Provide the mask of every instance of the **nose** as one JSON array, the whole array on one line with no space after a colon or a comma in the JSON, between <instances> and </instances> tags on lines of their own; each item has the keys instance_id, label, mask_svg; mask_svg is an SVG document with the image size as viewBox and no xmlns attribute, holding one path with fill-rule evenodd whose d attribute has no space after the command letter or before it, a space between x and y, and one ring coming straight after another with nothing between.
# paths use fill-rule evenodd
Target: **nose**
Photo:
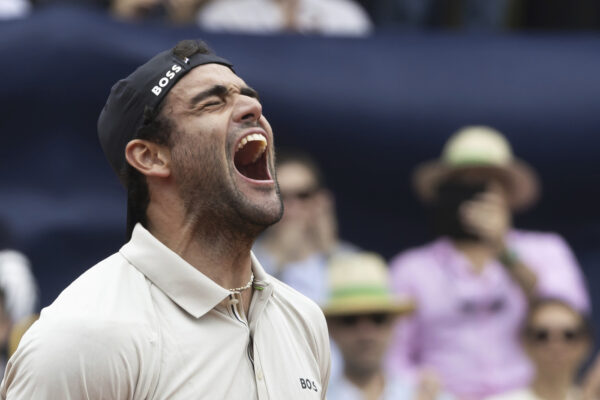
<instances>
[{"instance_id":1,"label":"nose","mask_svg":"<svg viewBox=\"0 0 600 400\"><path fill-rule=\"evenodd\" d=\"M253 97L240 94L236 101L236 108L234 112L234 120L241 123L248 122L255 122L259 120L262 115L262 107L261 103L257 99Z\"/></svg>"}]
</instances>

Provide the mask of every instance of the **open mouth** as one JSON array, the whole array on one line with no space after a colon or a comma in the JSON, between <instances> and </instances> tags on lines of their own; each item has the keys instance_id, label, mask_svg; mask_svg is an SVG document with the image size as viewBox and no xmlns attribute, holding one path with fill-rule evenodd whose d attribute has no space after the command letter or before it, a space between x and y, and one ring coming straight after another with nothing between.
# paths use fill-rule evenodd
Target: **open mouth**
<instances>
[{"instance_id":1,"label":"open mouth","mask_svg":"<svg viewBox=\"0 0 600 400\"><path fill-rule=\"evenodd\" d=\"M253 133L242 138L237 147L234 157L234 164L237 170L245 177L254 180L261 181L272 180L268 171L267 164L267 141L265 136L260 133Z\"/></svg>"}]
</instances>

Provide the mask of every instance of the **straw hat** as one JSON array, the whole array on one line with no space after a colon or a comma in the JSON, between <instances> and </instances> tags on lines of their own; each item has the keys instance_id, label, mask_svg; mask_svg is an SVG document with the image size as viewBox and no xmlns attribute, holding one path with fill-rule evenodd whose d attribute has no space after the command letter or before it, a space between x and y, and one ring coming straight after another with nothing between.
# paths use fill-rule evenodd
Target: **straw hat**
<instances>
[{"instance_id":1,"label":"straw hat","mask_svg":"<svg viewBox=\"0 0 600 400\"><path fill-rule=\"evenodd\" d=\"M328 264L330 297L323 307L324 314L328 317L353 314L380 313L401 314L411 312L414 308L413 303L393 295L390 288L389 275L385 261L379 255L372 253L342 253L331 258Z\"/></svg>"},{"instance_id":2,"label":"straw hat","mask_svg":"<svg viewBox=\"0 0 600 400\"><path fill-rule=\"evenodd\" d=\"M539 182L536 174L528 164L514 157L510 144L501 133L492 128L484 126L467 126L453 134L445 144L440 159L423 163L416 168L413 177L413 182L418 195L424 203L434 201L438 185L450 176L455 176L466 170L482 170L491 177L499 177L506 185L509 205L514 210L526 208L535 202L539 195Z\"/></svg>"}]
</instances>

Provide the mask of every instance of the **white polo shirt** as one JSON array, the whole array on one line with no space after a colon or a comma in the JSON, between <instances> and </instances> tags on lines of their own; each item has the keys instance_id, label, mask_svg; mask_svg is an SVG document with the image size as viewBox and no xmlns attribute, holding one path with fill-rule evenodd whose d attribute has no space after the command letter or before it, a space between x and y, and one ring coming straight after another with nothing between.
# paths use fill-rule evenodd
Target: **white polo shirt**
<instances>
[{"instance_id":1,"label":"white polo shirt","mask_svg":"<svg viewBox=\"0 0 600 400\"><path fill-rule=\"evenodd\" d=\"M201 273L164 245L138 224L130 240L120 251L88 270L63 291L53 304L43 310L40 318L24 336L15 354L9 362L0 391L0 399L182 399L234 399L324 399L330 372L328 332L323 314L316 304L264 272L256 258L252 256L255 287L247 321L239 303L240 295L233 295Z\"/></svg>"}]
</instances>

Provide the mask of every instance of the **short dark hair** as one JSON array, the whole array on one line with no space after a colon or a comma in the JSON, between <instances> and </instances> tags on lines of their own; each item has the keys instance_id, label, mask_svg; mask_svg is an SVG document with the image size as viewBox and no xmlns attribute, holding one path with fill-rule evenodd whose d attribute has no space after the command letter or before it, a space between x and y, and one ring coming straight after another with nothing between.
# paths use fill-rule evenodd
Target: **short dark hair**
<instances>
[{"instance_id":1,"label":"short dark hair","mask_svg":"<svg viewBox=\"0 0 600 400\"><path fill-rule=\"evenodd\" d=\"M147 228L147 208L150 201L150 197L145 176L129 164L126 163L124 174L127 191L127 229L126 234L128 239L130 238L134 227L138 222ZM163 113L165 102L163 101L154 110L147 108L144 112L144 119L142 125L133 136L134 139L142 139L172 148L172 133L174 125L172 120L168 116ZM211 49L203 42L198 40L183 40L176 44L172 51L175 56L181 59L197 54L207 54L211 53Z\"/></svg>"},{"instance_id":2,"label":"short dark hair","mask_svg":"<svg viewBox=\"0 0 600 400\"><path fill-rule=\"evenodd\" d=\"M466 183L456 179L449 179L438 184L435 198L431 203L427 205L427 215L429 224L436 235L448 237L455 240L460 240L479 241L481 238L467 229L464 224L460 215L460 209L462 205L487 189L487 185L483 182L471 183Z\"/></svg>"}]
</instances>

